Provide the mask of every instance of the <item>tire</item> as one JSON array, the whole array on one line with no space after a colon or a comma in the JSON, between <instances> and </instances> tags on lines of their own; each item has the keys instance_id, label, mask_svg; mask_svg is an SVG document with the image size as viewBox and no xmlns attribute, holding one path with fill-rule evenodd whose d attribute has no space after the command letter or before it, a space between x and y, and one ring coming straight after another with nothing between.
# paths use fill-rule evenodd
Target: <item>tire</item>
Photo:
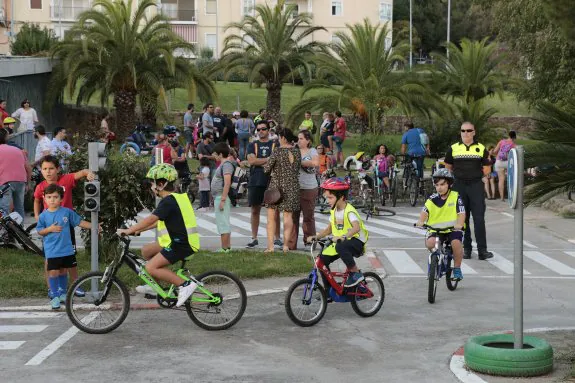
<instances>
[{"instance_id":1,"label":"tire","mask_svg":"<svg viewBox=\"0 0 575 383\"><path fill-rule=\"evenodd\" d=\"M221 302L216 305L210 303L198 302L194 302L194 297L206 299L206 296L199 288L195 290L191 297L185 304L186 310L190 318L195 324L208 331L224 330L229 328L236 324L242 317L247 305L247 296L245 288L241 280L232 273L225 271L209 271L196 277L197 281L202 282L206 290L213 294L218 294L221 298ZM228 307L235 307L231 312L229 317L226 316ZM208 317L213 318L217 321L213 323L207 321Z\"/></svg>"},{"instance_id":2,"label":"tire","mask_svg":"<svg viewBox=\"0 0 575 383\"><path fill-rule=\"evenodd\" d=\"M435 302L436 293L438 281L437 279L438 261L439 257L435 254L431 254L431 261L429 265L428 276L428 302L432 304Z\"/></svg>"},{"instance_id":3,"label":"tire","mask_svg":"<svg viewBox=\"0 0 575 383\"><path fill-rule=\"evenodd\" d=\"M385 296L385 291L384 284L380 276L373 272L367 272L363 273L365 280L356 287L355 292L360 292L365 285L372 290L374 293L374 297L368 298L364 298L354 295L350 296L350 301L352 308L358 316L366 317L370 317L376 314L381 308L384 302ZM376 286L379 291L379 294L373 291ZM373 305L368 303L373 302Z\"/></svg>"},{"instance_id":4,"label":"tire","mask_svg":"<svg viewBox=\"0 0 575 383\"><path fill-rule=\"evenodd\" d=\"M316 324L324 317L327 307L327 298L325 290L319 283L316 283L310 294L310 278L303 278L293 283L287 291L285 299L285 306L288 317L296 324L302 327L308 327ZM309 319L305 319L300 316L303 315L302 309L309 307L319 299L319 306L316 311L312 311L313 316ZM305 298L302 292L296 290L301 287L303 287L306 294L309 294L308 303L304 302Z\"/></svg>"},{"instance_id":5,"label":"tire","mask_svg":"<svg viewBox=\"0 0 575 383\"><path fill-rule=\"evenodd\" d=\"M96 272L90 272L79 277L70 287L67 292L66 301L66 313L73 324L79 329L87 333L94 334L104 334L112 331L122 324L128 314L130 307L130 298L128 290L123 282L114 277L110 280L110 289L107 294L106 300L99 306L93 305L94 297L91 292L91 280L96 279L98 287L98 293L101 293L105 285L100 281L105 273L98 271ZM118 315L108 324L101 327L90 327L90 324L101 325L105 317L112 317L112 312L118 311ZM76 290L80 286L86 293L85 297L78 297L74 294ZM88 315L81 316L82 312Z\"/></svg>"},{"instance_id":6,"label":"tire","mask_svg":"<svg viewBox=\"0 0 575 383\"><path fill-rule=\"evenodd\" d=\"M120 154L124 154L124 152L132 153L136 153L134 154L139 155L141 151L140 147L136 144L133 142L125 142L120 148Z\"/></svg>"},{"instance_id":7,"label":"tire","mask_svg":"<svg viewBox=\"0 0 575 383\"><path fill-rule=\"evenodd\" d=\"M34 253L40 256L43 256L43 250L38 247L32 240L27 232L14 222L10 221L6 221L6 226L11 233L22 246L25 250L29 252Z\"/></svg>"},{"instance_id":8,"label":"tire","mask_svg":"<svg viewBox=\"0 0 575 383\"><path fill-rule=\"evenodd\" d=\"M446 285L448 289L448 290L453 291L457 288L458 284L459 281L452 281L451 278L453 270L453 268L450 263L447 271L445 276L446 280Z\"/></svg>"},{"instance_id":9,"label":"tire","mask_svg":"<svg viewBox=\"0 0 575 383\"><path fill-rule=\"evenodd\" d=\"M471 369L479 372L494 375L521 377L526 377L542 375L550 372L553 368L553 351L551 347L545 340L529 336L524 336L524 349L513 349L513 334L494 334L473 337L468 340L464 348L464 356L466 365ZM499 347L488 346L490 345L498 345Z\"/></svg>"},{"instance_id":10,"label":"tire","mask_svg":"<svg viewBox=\"0 0 575 383\"><path fill-rule=\"evenodd\" d=\"M419 192L419 188L418 185L420 180L416 177L412 176L410 180L409 191L410 204L413 208L417 203L418 196Z\"/></svg>"},{"instance_id":11,"label":"tire","mask_svg":"<svg viewBox=\"0 0 575 383\"><path fill-rule=\"evenodd\" d=\"M398 186L397 177L394 177L391 183L391 197L392 207L396 207L398 192Z\"/></svg>"}]
</instances>

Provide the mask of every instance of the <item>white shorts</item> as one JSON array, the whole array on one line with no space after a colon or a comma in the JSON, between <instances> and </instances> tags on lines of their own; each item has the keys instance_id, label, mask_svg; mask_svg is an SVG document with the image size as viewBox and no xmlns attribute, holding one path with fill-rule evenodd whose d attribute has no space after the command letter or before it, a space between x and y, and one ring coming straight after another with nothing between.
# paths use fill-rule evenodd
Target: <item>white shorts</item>
<instances>
[{"instance_id":1,"label":"white shorts","mask_svg":"<svg viewBox=\"0 0 575 383\"><path fill-rule=\"evenodd\" d=\"M503 170L507 170L508 165L508 161L498 160L496 160L495 165L495 170L498 171Z\"/></svg>"}]
</instances>

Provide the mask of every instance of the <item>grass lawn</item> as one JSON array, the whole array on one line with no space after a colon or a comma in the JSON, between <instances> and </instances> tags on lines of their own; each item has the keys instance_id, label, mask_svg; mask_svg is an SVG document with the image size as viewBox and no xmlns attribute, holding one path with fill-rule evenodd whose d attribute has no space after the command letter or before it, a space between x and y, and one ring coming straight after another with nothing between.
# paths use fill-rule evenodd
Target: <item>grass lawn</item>
<instances>
[{"instance_id":1,"label":"grass lawn","mask_svg":"<svg viewBox=\"0 0 575 383\"><path fill-rule=\"evenodd\" d=\"M231 271L241 279L251 279L298 275L309 272L312 266L308 256L300 253L289 253L285 255L280 252L269 255L262 252L252 251L236 251L226 254L219 254L207 252L197 253L187 265L193 273L197 275L209 270L217 269ZM0 281L0 298L33 297L46 297L47 289L44 277L44 259L19 250L3 249L0 259L0 268L6 271ZM135 273L126 266L122 266L118 274L119 279L126 283L128 287L133 288L142 283ZM88 255L83 251L78 252L79 276L89 271L90 260ZM101 261L100 270L104 270L106 265Z\"/></svg>"}]
</instances>

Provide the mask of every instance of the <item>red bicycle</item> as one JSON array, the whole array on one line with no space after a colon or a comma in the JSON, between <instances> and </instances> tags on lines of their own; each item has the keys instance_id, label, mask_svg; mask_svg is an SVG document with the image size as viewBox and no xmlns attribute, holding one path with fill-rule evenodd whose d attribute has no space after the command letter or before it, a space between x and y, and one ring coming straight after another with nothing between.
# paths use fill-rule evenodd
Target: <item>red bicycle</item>
<instances>
[{"instance_id":1,"label":"red bicycle","mask_svg":"<svg viewBox=\"0 0 575 383\"><path fill-rule=\"evenodd\" d=\"M285 302L286 311L289 318L296 324L303 327L313 326L322 319L327 309L328 295L335 302L349 302L356 313L363 317L370 317L376 314L382 307L385 296L385 290L383 282L379 275L373 272L367 272L363 273L365 280L350 288L343 287L350 271L340 272L331 272L319 256L324 248L333 243L331 238L312 241L310 252L310 256L314 265L312 270L307 278L303 278L293 283L287 291ZM326 277L331 286L323 286L319 283L320 273ZM329 292L326 292L327 287Z\"/></svg>"}]
</instances>

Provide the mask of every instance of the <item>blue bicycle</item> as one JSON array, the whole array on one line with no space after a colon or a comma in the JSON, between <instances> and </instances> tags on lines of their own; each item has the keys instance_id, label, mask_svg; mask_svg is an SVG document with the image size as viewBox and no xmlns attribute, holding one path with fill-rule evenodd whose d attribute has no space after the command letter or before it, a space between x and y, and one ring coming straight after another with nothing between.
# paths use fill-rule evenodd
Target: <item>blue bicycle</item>
<instances>
[{"instance_id":1,"label":"blue bicycle","mask_svg":"<svg viewBox=\"0 0 575 383\"><path fill-rule=\"evenodd\" d=\"M437 286L440 279L445 275L447 288L451 291L454 291L457 287L459 280L452 280L451 276L453 271L453 256L451 246L447 236L441 234L447 234L456 229L452 227L438 229L424 224L421 229L432 230L438 233L434 240L436 240L434 249L430 253L428 257L428 302L433 304L435 301Z\"/></svg>"}]
</instances>

